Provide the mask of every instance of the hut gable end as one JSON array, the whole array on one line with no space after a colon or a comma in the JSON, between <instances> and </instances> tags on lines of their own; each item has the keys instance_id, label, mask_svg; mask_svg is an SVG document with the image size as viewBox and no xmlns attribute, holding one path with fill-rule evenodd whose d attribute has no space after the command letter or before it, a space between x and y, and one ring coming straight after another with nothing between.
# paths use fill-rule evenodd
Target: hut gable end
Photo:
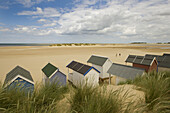
<instances>
[{"instance_id":1,"label":"hut gable end","mask_svg":"<svg viewBox=\"0 0 170 113\"><path fill-rule=\"evenodd\" d=\"M14 80L19 76L24 79L28 81L33 83L34 82L30 73L30 72L19 66L17 66L7 74L5 79L4 84L5 85Z\"/></svg>"}]
</instances>

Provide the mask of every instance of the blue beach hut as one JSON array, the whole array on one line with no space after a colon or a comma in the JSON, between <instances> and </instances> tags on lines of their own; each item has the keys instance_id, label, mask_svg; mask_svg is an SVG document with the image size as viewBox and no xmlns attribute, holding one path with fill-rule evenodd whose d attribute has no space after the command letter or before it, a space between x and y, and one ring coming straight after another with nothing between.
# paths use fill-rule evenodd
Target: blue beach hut
<instances>
[{"instance_id":1,"label":"blue beach hut","mask_svg":"<svg viewBox=\"0 0 170 113\"><path fill-rule=\"evenodd\" d=\"M26 91L31 91L31 93L34 89L34 82L32 77L30 73L30 72L19 66L17 66L7 74L4 82L4 87L11 88L17 87L21 89L28 90Z\"/></svg>"}]
</instances>

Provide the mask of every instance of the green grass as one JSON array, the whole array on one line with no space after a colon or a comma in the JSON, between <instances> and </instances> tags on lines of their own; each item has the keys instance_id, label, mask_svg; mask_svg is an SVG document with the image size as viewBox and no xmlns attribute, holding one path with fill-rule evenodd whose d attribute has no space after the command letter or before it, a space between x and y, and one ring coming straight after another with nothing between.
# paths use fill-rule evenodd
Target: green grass
<instances>
[{"instance_id":1,"label":"green grass","mask_svg":"<svg viewBox=\"0 0 170 113\"><path fill-rule=\"evenodd\" d=\"M121 93L123 90L121 89L113 91L107 91L106 87L97 87L95 88L91 86L87 85L83 87L79 87L73 90L73 94L72 94L70 102L71 106L71 112L76 113L121 113L131 113L134 109L133 110L130 108L133 103L134 102L125 103L125 101L128 97L128 92L125 92L122 97L121 94Z\"/></svg>"},{"instance_id":2,"label":"green grass","mask_svg":"<svg viewBox=\"0 0 170 113\"><path fill-rule=\"evenodd\" d=\"M128 80L124 82L120 83L121 84L133 84L137 86L138 88L136 89L143 91L145 94L145 105L143 105L144 110L148 112L159 113L169 113L170 111L170 72L162 72L158 73L156 72L152 72L150 73L146 73L145 75L141 76L138 77L133 80Z\"/></svg>"},{"instance_id":3,"label":"green grass","mask_svg":"<svg viewBox=\"0 0 170 113\"><path fill-rule=\"evenodd\" d=\"M128 101L133 95L129 97L129 91L125 91L122 87L116 90L108 90L107 87L109 86L102 85L104 86L93 87L88 85L82 86L76 88L72 87L61 87L57 85L57 83L42 85L37 88L31 93L26 92L18 88L8 89L3 88L0 83L0 112L5 113L58 113L63 112L64 108L69 113L169 113L170 111L170 72L164 72L160 73L152 72L138 77L133 80L129 80L120 84L133 84L137 90L144 92L144 98L136 102Z\"/></svg>"},{"instance_id":4,"label":"green grass","mask_svg":"<svg viewBox=\"0 0 170 113\"><path fill-rule=\"evenodd\" d=\"M52 84L46 84L45 86L41 86L39 89L35 89L33 93L26 93L18 88L9 89L5 89L1 87L0 92L0 112L10 113L14 112L21 113L52 113L55 111L57 111L57 105L58 101L64 98L64 94L68 91L67 87L59 87L56 82Z\"/></svg>"}]
</instances>

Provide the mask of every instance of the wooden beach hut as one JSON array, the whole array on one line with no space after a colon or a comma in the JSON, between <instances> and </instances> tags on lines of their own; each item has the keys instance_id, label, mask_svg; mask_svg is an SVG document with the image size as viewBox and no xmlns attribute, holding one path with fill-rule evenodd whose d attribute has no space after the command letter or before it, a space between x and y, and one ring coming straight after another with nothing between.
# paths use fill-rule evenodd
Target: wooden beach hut
<instances>
[{"instance_id":1,"label":"wooden beach hut","mask_svg":"<svg viewBox=\"0 0 170 113\"><path fill-rule=\"evenodd\" d=\"M48 82L52 83L56 82L54 83L58 83L58 85L65 86L67 84L66 79L67 79L66 75L59 70L60 69L56 67L50 63L49 63L42 69L43 75L43 82L44 84Z\"/></svg>"},{"instance_id":2,"label":"wooden beach hut","mask_svg":"<svg viewBox=\"0 0 170 113\"><path fill-rule=\"evenodd\" d=\"M80 63L76 61L73 61L66 66L68 69L68 81L72 83L72 84L76 86L80 85L84 85L84 84L96 86L99 85L99 73L100 73L97 69L92 66L90 66ZM72 71L71 73L69 70L70 68Z\"/></svg>"},{"instance_id":3,"label":"wooden beach hut","mask_svg":"<svg viewBox=\"0 0 170 113\"><path fill-rule=\"evenodd\" d=\"M129 55L125 62L127 62L132 63L133 67L137 67L140 68L145 69L146 72L155 71L159 70L157 69L158 67L158 63L155 57L149 58L148 58L144 56Z\"/></svg>"},{"instance_id":4,"label":"wooden beach hut","mask_svg":"<svg viewBox=\"0 0 170 113\"><path fill-rule=\"evenodd\" d=\"M158 64L158 71L170 71L170 56L169 55L165 55L162 57L164 57L162 61Z\"/></svg>"},{"instance_id":5,"label":"wooden beach hut","mask_svg":"<svg viewBox=\"0 0 170 113\"><path fill-rule=\"evenodd\" d=\"M91 63L93 67L100 71L99 78L100 76L100 81L105 82L103 81L107 82L109 78L109 74L107 72L110 67L112 64L112 63L110 59L106 57L94 55L93 55L88 59L87 63Z\"/></svg>"},{"instance_id":6,"label":"wooden beach hut","mask_svg":"<svg viewBox=\"0 0 170 113\"><path fill-rule=\"evenodd\" d=\"M150 58L151 59L155 57L158 63L158 66L159 64L164 58L164 56L160 55L147 54L146 53L145 58Z\"/></svg>"},{"instance_id":7,"label":"wooden beach hut","mask_svg":"<svg viewBox=\"0 0 170 113\"><path fill-rule=\"evenodd\" d=\"M131 80L138 76L143 75L143 73L146 71L143 69L139 68L125 65L113 63L112 65L107 72L110 76L109 79L109 83L115 85L116 85L121 82L128 80Z\"/></svg>"},{"instance_id":8,"label":"wooden beach hut","mask_svg":"<svg viewBox=\"0 0 170 113\"><path fill-rule=\"evenodd\" d=\"M155 57L158 62L158 71L170 71L170 54L165 53L161 56L162 55L158 55L146 54L145 57L147 58L151 58Z\"/></svg>"},{"instance_id":9,"label":"wooden beach hut","mask_svg":"<svg viewBox=\"0 0 170 113\"><path fill-rule=\"evenodd\" d=\"M32 77L30 73L30 72L23 68L19 66L17 66L7 74L4 82L4 87L11 88L18 87L25 90L29 91L33 91L34 89L34 82Z\"/></svg>"}]
</instances>

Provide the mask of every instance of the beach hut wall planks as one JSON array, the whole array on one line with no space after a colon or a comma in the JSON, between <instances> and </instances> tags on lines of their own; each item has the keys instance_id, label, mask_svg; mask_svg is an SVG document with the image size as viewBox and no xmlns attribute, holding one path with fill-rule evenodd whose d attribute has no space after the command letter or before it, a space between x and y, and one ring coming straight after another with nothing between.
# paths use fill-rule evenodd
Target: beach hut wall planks
<instances>
[{"instance_id":1,"label":"beach hut wall planks","mask_svg":"<svg viewBox=\"0 0 170 113\"><path fill-rule=\"evenodd\" d=\"M145 71L144 69L134 67L120 64L113 63L112 65L107 72L110 76L110 80L109 78L110 84L116 85L121 82L128 80L131 80L138 76L143 75Z\"/></svg>"},{"instance_id":2,"label":"beach hut wall planks","mask_svg":"<svg viewBox=\"0 0 170 113\"><path fill-rule=\"evenodd\" d=\"M69 69L67 70L71 69L72 71L72 72L71 74L68 70L68 81L72 83L72 84L76 86L80 85L84 85L85 84L95 86L99 85L99 74L100 72L95 68L94 67L83 64L76 61L72 61L71 63L66 66Z\"/></svg>"},{"instance_id":3,"label":"beach hut wall planks","mask_svg":"<svg viewBox=\"0 0 170 113\"><path fill-rule=\"evenodd\" d=\"M101 56L93 55L88 59L87 63L91 63L93 67L94 67L98 70L100 71L100 75L99 76L101 81L108 80L109 76L109 74L107 72L110 67L112 64L111 60L109 58Z\"/></svg>"},{"instance_id":4,"label":"beach hut wall planks","mask_svg":"<svg viewBox=\"0 0 170 113\"><path fill-rule=\"evenodd\" d=\"M126 60L125 62L128 62L133 64L133 67L136 67L145 69L146 72L155 71L159 70L158 69L158 63L156 59L156 57L147 57L143 56L129 55Z\"/></svg>"},{"instance_id":5,"label":"beach hut wall planks","mask_svg":"<svg viewBox=\"0 0 170 113\"><path fill-rule=\"evenodd\" d=\"M67 84L66 80L67 82L66 78L67 79L66 75L59 70L60 69L56 67L50 63L49 63L42 69L43 75L43 82L44 84L48 82L53 83L54 82L59 84L57 85L65 86Z\"/></svg>"},{"instance_id":6,"label":"beach hut wall planks","mask_svg":"<svg viewBox=\"0 0 170 113\"><path fill-rule=\"evenodd\" d=\"M31 91L31 93L34 89L34 82L30 73L30 72L19 66L17 66L7 74L4 82L4 87L10 88L19 87L19 88L27 91Z\"/></svg>"}]
</instances>

